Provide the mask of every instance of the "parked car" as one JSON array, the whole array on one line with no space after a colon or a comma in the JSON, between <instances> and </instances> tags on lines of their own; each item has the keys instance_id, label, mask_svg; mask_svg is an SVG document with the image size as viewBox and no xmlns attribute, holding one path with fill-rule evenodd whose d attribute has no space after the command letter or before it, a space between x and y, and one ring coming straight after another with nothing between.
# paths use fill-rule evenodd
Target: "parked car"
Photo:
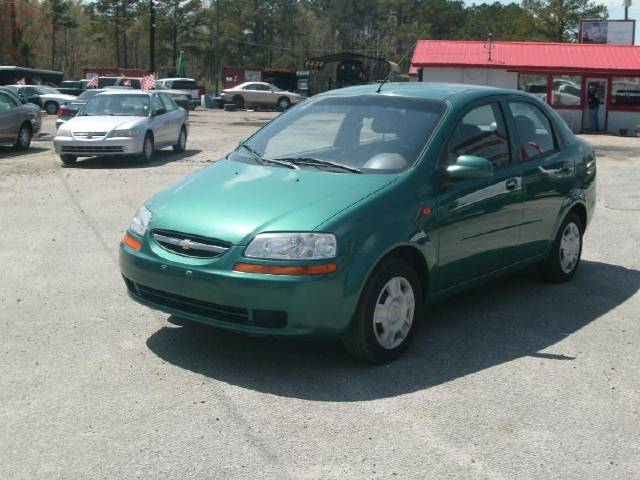
<instances>
[{"instance_id":1,"label":"parked car","mask_svg":"<svg viewBox=\"0 0 640 480\"><path fill-rule=\"evenodd\" d=\"M85 91L88 80L84 79L82 80L73 80L63 81L57 89L61 93L71 95L79 96Z\"/></svg>"},{"instance_id":2,"label":"parked car","mask_svg":"<svg viewBox=\"0 0 640 480\"><path fill-rule=\"evenodd\" d=\"M39 106L45 110L48 114L52 115L56 114L60 106L63 105L76 98L75 96L63 94L54 88L41 85L9 85L8 87L12 89L22 98L24 98L30 102Z\"/></svg>"},{"instance_id":3,"label":"parked car","mask_svg":"<svg viewBox=\"0 0 640 480\"><path fill-rule=\"evenodd\" d=\"M318 95L273 120L219 161L199 171L152 197L137 211L120 247L120 269L130 296L139 303L175 315L182 323L191 321L252 334L341 338L348 351L367 362L389 362L406 350L426 304L530 264L537 264L546 279L556 282L572 279L580 262L583 236L595 207L595 157L593 147L574 135L555 111L535 97L516 91L466 85L398 83L392 84L351 87Z\"/></svg>"},{"instance_id":4,"label":"parked car","mask_svg":"<svg viewBox=\"0 0 640 480\"><path fill-rule=\"evenodd\" d=\"M221 92L221 97L225 103L233 103L238 108L261 106L277 107L281 110L285 110L291 106L301 101L304 98L298 94L282 90L271 84L263 82L246 82L230 89L226 89Z\"/></svg>"},{"instance_id":5,"label":"parked car","mask_svg":"<svg viewBox=\"0 0 640 480\"><path fill-rule=\"evenodd\" d=\"M99 93L106 91L106 89L89 89L85 91L74 100L60 107L57 114L58 117L56 121L56 128L59 128L64 123L74 117L83 106L85 105L94 97Z\"/></svg>"},{"instance_id":6,"label":"parked car","mask_svg":"<svg viewBox=\"0 0 640 480\"><path fill-rule=\"evenodd\" d=\"M25 103L14 94L10 89L0 88L0 144L10 144L19 149L28 149L31 143L33 136L39 132L41 128L41 114L40 109L29 103Z\"/></svg>"},{"instance_id":7,"label":"parked car","mask_svg":"<svg viewBox=\"0 0 640 480\"><path fill-rule=\"evenodd\" d=\"M172 97L175 102L181 107L188 111L193 109L192 104L192 100L190 96L181 90L177 90L167 89L163 87L158 86L157 90L163 91Z\"/></svg>"},{"instance_id":8,"label":"parked car","mask_svg":"<svg viewBox=\"0 0 640 480\"><path fill-rule=\"evenodd\" d=\"M191 110L195 109L199 104L199 88L197 83L194 79L186 78L166 78L157 80L157 86L163 89L175 90L183 92L190 100Z\"/></svg>"},{"instance_id":9,"label":"parked car","mask_svg":"<svg viewBox=\"0 0 640 480\"><path fill-rule=\"evenodd\" d=\"M185 151L188 132L188 114L173 101L170 96L163 92L149 91L121 90L116 89L102 92L89 101L75 116L60 127L54 140L55 151L59 154L64 165L73 165L79 157L88 157L100 155L137 155L143 162L151 161L155 150L170 146L177 152Z\"/></svg>"}]
</instances>

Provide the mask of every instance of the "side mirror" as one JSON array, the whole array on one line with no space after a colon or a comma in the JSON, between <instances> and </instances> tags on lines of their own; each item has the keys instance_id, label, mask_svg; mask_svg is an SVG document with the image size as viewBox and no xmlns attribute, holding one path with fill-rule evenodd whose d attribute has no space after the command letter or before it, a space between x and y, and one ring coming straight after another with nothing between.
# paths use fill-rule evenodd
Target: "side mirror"
<instances>
[{"instance_id":1,"label":"side mirror","mask_svg":"<svg viewBox=\"0 0 640 480\"><path fill-rule=\"evenodd\" d=\"M164 108L159 108L161 109L158 109L154 112L154 116L158 116L167 113L167 110Z\"/></svg>"},{"instance_id":2,"label":"side mirror","mask_svg":"<svg viewBox=\"0 0 640 480\"><path fill-rule=\"evenodd\" d=\"M485 158L472 155L461 155L456 160L455 164L448 166L446 170L448 177L455 180L486 178L493 176L493 166L491 162Z\"/></svg>"},{"instance_id":3,"label":"side mirror","mask_svg":"<svg viewBox=\"0 0 640 480\"><path fill-rule=\"evenodd\" d=\"M21 96L22 97L19 97L22 104L26 104L29 103L27 99Z\"/></svg>"}]
</instances>

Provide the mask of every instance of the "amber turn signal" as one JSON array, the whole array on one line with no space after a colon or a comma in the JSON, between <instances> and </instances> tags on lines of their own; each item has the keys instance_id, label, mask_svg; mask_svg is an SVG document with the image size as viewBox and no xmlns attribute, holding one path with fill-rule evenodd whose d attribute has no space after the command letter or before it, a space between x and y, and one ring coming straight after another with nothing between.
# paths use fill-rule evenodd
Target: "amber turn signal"
<instances>
[{"instance_id":1,"label":"amber turn signal","mask_svg":"<svg viewBox=\"0 0 640 480\"><path fill-rule=\"evenodd\" d=\"M132 237L127 233L125 233L123 240L124 243L131 248L135 250L140 250L141 246L141 242Z\"/></svg>"},{"instance_id":2,"label":"amber turn signal","mask_svg":"<svg viewBox=\"0 0 640 480\"><path fill-rule=\"evenodd\" d=\"M333 273L337 270L337 265L334 263L321 264L317 265L299 266L262 265L246 263L237 263L234 267L235 271L247 273L255 273L277 275L317 275Z\"/></svg>"}]
</instances>

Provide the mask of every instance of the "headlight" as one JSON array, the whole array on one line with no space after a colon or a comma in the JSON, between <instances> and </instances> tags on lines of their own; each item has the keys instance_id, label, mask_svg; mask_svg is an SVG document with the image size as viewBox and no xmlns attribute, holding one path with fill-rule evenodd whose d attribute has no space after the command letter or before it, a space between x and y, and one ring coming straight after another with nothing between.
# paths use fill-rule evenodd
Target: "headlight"
<instances>
[{"instance_id":1,"label":"headlight","mask_svg":"<svg viewBox=\"0 0 640 480\"><path fill-rule=\"evenodd\" d=\"M63 128L60 128L57 133L57 136L66 137L71 137L72 135L72 134L71 130Z\"/></svg>"},{"instance_id":2,"label":"headlight","mask_svg":"<svg viewBox=\"0 0 640 480\"><path fill-rule=\"evenodd\" d=\"M129 227L129 230L140 236L144 236L149 225L152 215L150 211L146 207L142 206L136 213Z\"/></svg>"},{"instance_id":3,"label":"headlight","mask_svg":"<svg viewBox=\"0 0 640 480\"><path fill-rule=\"evenodd\" d=\"M319 233L264 233L256 236L246 248L244 255L249 258L270 259L301 260L313 260L335 258L337 250L337 243L336 238L333 234Z\"/></svg>"},{"instance_id":4,"label":"headlight","mask_svg":"<svg viewBox=\"0 0 640 480\"><path fill-rule=\"evenodd\" d=\"M139 135L140 133L138 129L126 129L122 130L113 130L110 135L110 137L135 137Z\"/></svg>"}]
</instances>

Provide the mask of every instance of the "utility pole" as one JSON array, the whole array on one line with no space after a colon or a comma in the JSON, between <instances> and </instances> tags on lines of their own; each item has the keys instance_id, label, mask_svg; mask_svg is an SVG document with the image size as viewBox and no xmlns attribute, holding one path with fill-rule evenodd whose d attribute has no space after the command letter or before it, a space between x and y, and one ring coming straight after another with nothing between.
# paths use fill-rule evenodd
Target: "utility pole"
<instances>
[{"instance_id":1,"label":"utility pole","mask_svg":"<svg viewBox=\"0 0 640 480\"><path fill-rule=\"evenodd\" d=\"M214 71L215 97L219 97L219 86L220 64L219 57L220 53L219 44L220 14L220 1L216 0L215 6L216 10L216 20L215 43L215 48Z\"/></svg>"},{"instance_id":2,"label":"utility pole","mask_svg":"<svg viewBox=\"0 0 640 480\"><path fill-rule=\"evenodd\" d=\"M627 20L628 20L628 12L629 8L631 5L631 0L625 0L624 3L625 11L625 15L624 19Z\"/></svg>"},{"instance_id":3,"label":"utility pole","mask_svg":"<svg viewBox=\"0 0 640 480\"><path fill-rule=\"evenodd\" d=\"M155 72L156 68L155 63L155 35L156 31L155 10L154 0L149 0L149 68L150 72Z\"/></svg>"}]
</instances>

